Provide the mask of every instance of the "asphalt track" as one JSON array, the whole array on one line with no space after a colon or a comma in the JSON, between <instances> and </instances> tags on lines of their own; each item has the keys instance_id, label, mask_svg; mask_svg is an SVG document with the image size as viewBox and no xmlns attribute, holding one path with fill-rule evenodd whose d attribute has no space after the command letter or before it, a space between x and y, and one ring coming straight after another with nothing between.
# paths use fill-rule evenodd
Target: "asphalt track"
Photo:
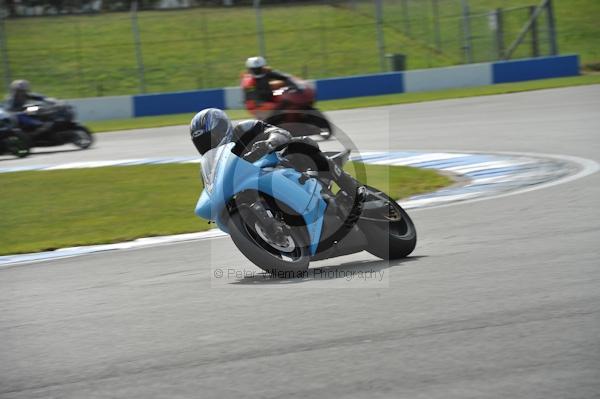
<instances>
[{"instance_id":1,"label":"asphalt track","mask_svg":"<svg viewBox=\"0 0 600 399\"><path fill-rule=\"evenodd\" d=\"M314 265L341 278L292 281L266 280L259 275L239 278L236 273L257 271L237 251L228 238L106 253L0 269L0 398L168 397L173 398L281 397L530 398L599 398L600 388L600 201L600 173L567 183L508 197L412 212L421 239L412 257L388 265L365 253L319 262ZM570 155L600 161L600 86L571 88L330 113L333 118L361 150L397 149L531 152ZM3 166L16 163L61 163L81 160L193 155L184 127L99 135L98 149L37 155L25 160L0 162ZM349 272L363 271L364 281L341 277ZM365 280L371 270L384 277L381 282Z\"/></svg>"}]
</instances>

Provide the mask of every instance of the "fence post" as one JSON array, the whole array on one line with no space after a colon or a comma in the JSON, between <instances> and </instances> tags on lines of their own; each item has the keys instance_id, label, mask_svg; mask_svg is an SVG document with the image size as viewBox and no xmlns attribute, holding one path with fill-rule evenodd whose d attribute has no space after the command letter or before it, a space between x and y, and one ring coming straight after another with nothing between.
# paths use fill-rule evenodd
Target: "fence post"
<instances>
[{"instance_id":1,"label":"fence post","mask_svg":"<svg viewBox=\"0 0 600 399\"><path fill-rule=\"evenodd\" d=\"M137 63L139 77L140 93L146 93L145 81L145 77L143 59L139 29L137 17L137 8L138 4L137 0L134 0L131 5L131 22Z\"/></svg>"},{"instance_id":2,"label":"fence post","mask_svg":"<svg viewBox=\"0 0 600 399\"><path fill-rule=\"evenodd\" d=\"M549 0L542 0L539 6L537 6L525 25L522 28L517 37L509 47L505 53L504 59L510 59L513 53L523 40L540 14L543 9L545 9L547 4Z\"/></svg>"},{"instance_id":3,"label":"fence post","mask_svg":"<svg viewBox=\"0 0 600 399\"><path fill-rule=\"evenodd\" d=\"M84 78L82 66L82 53L81 34L82 36L81 29L81 23L79 19L76 23L76 36L77 34L76 40L77 62L77 72L78 84L77 90L79 97L83 97L84 93L83 88L83 84Z\"/></svg>"},{"instance_id":4,"label":"fence post","mask_svg":"<svg viewBox=\"0 0 600 399\"><path fill-rule=\"evenodd\" d=\"M410 19L408 4L407 0L402 0L401 3L403 16L404 28L404 32L407 36L411 36Z\"/></svg>"},{"instance_id":5,"label":"fence post","mask_svg":"<svg viewBox=\"0 0 600 399\"><path fill-rule=\"evenodd\" d=\"M531 28L531 33L532 47L531 49L532 53L532 57L539 57L538 29L537 18L535 18L532 23ZM529 11L530 19L534 15L536 8L536 6L531 6L529 7Z\"/></svg>"},{"instance_id":6,"label":"fence post","mask_svg":"<svg viewBox=\"0 0 600 399\"><path fill-rule=\"evenodd\" d=\"M325 19L325 12L321 12L319 18L320 47L321 55L320 57L321 61L321 68L320 72L321 76L325 76L328 72L329 62L327 40L327 25ZM321 6L326 7L328 6L326 0L321 0ZM308 72L303 77L308 79Z\"/></svg>"},{"instance_id":7,"label":"fence post","mask_svg":"<svg viewBox=\"0 0 600 399\"><path fill-rule=\"evenodd\" d=\"M441 35L440 30L439 7L439 0L432 0L433 27L434 31L434 38L435 46L438 51L441 51Z\"/></svg>"},{"instance_id":8,"label":"fence post","mask_svg":"<svg viewBox=\"0 0 600 399\"><path fill-rule=\"evenodd\" d=\"M472 55L471 40L470 26L469 13L470 15L468 0L461 0L462 15L463 27L463 44L465 63L472 63L473 61Z\"/></svg>"},{"instance_id":9,"label":"fence post","mask_svg":"<svg viewBox=\"0 0 600 399\"><path fill-rule=\"evenodd\" d=\"M198 73L200 80L199 85L201 89L207 87L207 82L211 82L212 69L213 69L208 56L210 54L211 46L211 41L209 37L208 30L207 10L206 7L202 7L202 16L200 21L201 25L202 39L202 47L204 54L202 58L204 67L204 73ZM205 5L204 1L202 4Z\"/></svg>"},{"instance_id":10,"label":"fence post","mask_svg":"<svg viewBox=\"0 0 600 399\"><path fill-rule=\"evenodd\" d=\"M501 8L497 8L494 13L496 30L495 28L495 37L497 53L497 59L502 60L504 57L505 46L504 41L504 28L503 11Z\"/></svg>"},{"instance_id":11,"label":"fence post","mask_svg":"<svg viewBox=\"0 0 600 399\"><path fill-rule=\"evenodd\" d=\"M377 33L377 43L379 52L380 64L380 68L383 73L387 70L385 63L385 49L383 27L383 13L382 6L383 8L382 0L375 0L376 27Z\"/></svg>"},{"instance_id":12,"label":"fence post","mask_svg":"<svg viewBox=\"0 0 600 399\"><path fill-rule=\"evenodd\" d=\"M7 35L6 37L4 21L5 17L4 15L0 15L0 50L2 58L3 70L4 83L6 87L6 91L8 91L10 86L11 80L11 73L8 52Z\"/></svg>"},{"instance_id":13,"label":"fence post","mask_svg":"<svg viewBox=\"0 0 600 399\"><path fill-rule=\"evenodd\" d=\"M257 39L258 40L259 52L262 57L266 57L265 43L264 30L263 26L260 0L253 0L253 4L255 11L256 17Z\"/></svg>"},{"instance_id":14,"label":"fence post","mask_svg":"<svg viewBox=\"0 0 600 399\"><path fill-rule=\"evenodd\" d=\"M552 0L547 0L545 4L547 15L547 20L550 42L550 49L551 55L558 55L558 49L555 20Z\"/></svg>"}]
</instances>

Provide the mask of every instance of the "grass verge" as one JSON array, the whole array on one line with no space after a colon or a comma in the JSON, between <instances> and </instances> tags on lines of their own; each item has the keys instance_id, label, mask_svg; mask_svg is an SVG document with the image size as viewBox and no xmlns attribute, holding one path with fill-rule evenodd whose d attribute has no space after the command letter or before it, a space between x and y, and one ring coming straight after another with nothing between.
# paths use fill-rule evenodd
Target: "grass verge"
<instances>
[{"instance_id":1,"label":"grass verge","mask_svg":"<svg viewBox=\"0 0 600 399\"><path fill-rule=\"evenodd\" d=\"M37 172L24 172L0 174L0 184L2 191L0 198L0 208L6 210L0 221L2 236L0 242L0 255L34 252L72 246L119 242L143 237L202 231L213 227L193 214L195 204L202 187L197 165L157 165L64 170ZM405 167L366 165L367 183L388 192L393 198L401 198L420 193L432 191L450 184L452 180L433 171ZM353 165L349 163L349 172L353 171Z\"/></svg>"},{"instance_id":2,"label":"grass verge","mask_svg":"<svg viewBox=\"0 0 600 399\"><path fill-rule=\"evenodd\" d=\"M145 91L149 93L229 86L238 84L244 60L258 52L255 11L246 0L233 7L208 6L199 8L167 11L141 11L136 16L141 52L136 53L131 14L127 12L9 19L3 22L6 51L0 51L0 64L7 63L13 78L30 79L35 90L59 98L67 98L130 94ZM305 78L318 78L382 72L379 58L374 1L358 1L286 2L280 6L264 5L261 11L268 59L274 67ZM406 54L408 70L460 64L463 60L463 28L461 22L462 9L459 1L384 0L382 31L386 53ZM600 4L598 0L553 1L560 52L580 54L583 66L600 63L600 49L598 45ZM490 28L489 13L499 7L504 8L503 21L504 42L507 46L514 41L529 17L528 6L540 4L531 0L469 0L471 51L475 63L495 58L496 49L494 32ZM538 22L541 55L549 53L546 21L543 14ZM523 43L516 48L513 58L529 57L531 53L531 35L527 34ZM140 69L144 74L142 86L139 77ZM434 18L433 4L440 18ZM138 53L142 64L138 67Z\"/></svg>"},{"instance_id":3,"label":"grass verge","mask_svg":"<svg viewBox=\"0 0 600 399\"><path fill-rule=\"evenodd\" d=\"M406 93L365 97L360 97L319 102L318 107L323 111L411 103L467 97L510 93L553 88L595 84L600 84L600 74L591 74L574 77L548 79L465 88L449 89L436 91L412 93ZM124 119L88 122L87 126L95 132L101 132L171 126L188 124L193 116L193 113L180 114ZM242 119L253 117L245 110L226 110L230 117L234 119Z\"/></svg>"},{"instance_id":4,"label":"grass verge","mask_svg":"<svg viewBox=\"0 0 600 399\"><path fill-rule=\"evenodd\" d=\"M67 98L140 93L141 89L132 30L131 14L124 12L93 15L8 19L5 23L9 60L13 76L33 81L35 90L57 97ZM145 90L149 93L229 86L237 84L246 58L256 54L255 10L251 7L204 7L184 10L138 12L137 20L142 51ZM372 4L365 10L356 10L346 7L332 7L325 4L290 4L278 7L263 7L262 14L269 51L268 58L274 67L307 78L381 72L376 44L375 21ZM386 51L408 53L408 67L414 69L460 63L460 42L455 42L449 49L452 55L434 51L426 45L399 32L393 20L383 26L387 44ZM459 32L456 24L452 30Z\"/></svg>"}]
</instances>

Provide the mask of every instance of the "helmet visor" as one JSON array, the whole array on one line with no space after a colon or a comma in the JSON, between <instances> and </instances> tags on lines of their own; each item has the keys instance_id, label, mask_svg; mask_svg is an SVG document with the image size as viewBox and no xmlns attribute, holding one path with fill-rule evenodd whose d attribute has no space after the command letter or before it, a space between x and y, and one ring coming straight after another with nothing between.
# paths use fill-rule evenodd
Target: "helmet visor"
<instances>
[{"instance_id":1,"label":"helmet visor","mask_svg":"<svg viewBox=\"0 0 600 399\"><path fill-rule=\"evenodd\" d=\"M228 143L231 142L233 135L233 130L230 122L228 119L220 118L213 118L211 119L209 115L205 115L209 119L203 123L204 129L197 130L192 132L192 140L196 148L201 155L203 155L210 150Z\"/></svg>"},{"instance_id":2,"label":"helmet visor","mask_svg":"<svg viewBox=\"0 0 600 399\"><path fill-rule=\"evenodd\" d=\"M263 67L259 67L255 68L250 68L250 73L254 76L256 77L260 77L264 76L265 73L264 72Z\"/></svg>"}]
</instances>

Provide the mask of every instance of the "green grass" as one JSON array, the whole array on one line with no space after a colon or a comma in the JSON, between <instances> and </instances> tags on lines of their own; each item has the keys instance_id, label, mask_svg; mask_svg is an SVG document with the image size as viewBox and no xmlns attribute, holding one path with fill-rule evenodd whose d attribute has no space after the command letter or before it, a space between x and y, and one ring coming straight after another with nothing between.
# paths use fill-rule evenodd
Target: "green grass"
<instances>
[{"instance_id":1,"label":"green grass","mask_svg":"<svg viewBox=\"0 0 600 399\"><path fill-rule=\"evenodd\" d=\"M590 65L600 63L600 1L594 0L553 0L554 5L559 51L564 54L574 53L580 54L583 67ZM537 5L541 2L537 0L524 1L520 0L479 0L470 2L473 12L483 12L498 7L508 8L526 5ZM542 35L546 35L545 26L546 21L543 17L539 27ZM527 15L520 15L518 22L525 20Z\"/></svg>"},{"instance_id":2,"label":"green grass","mask_svg":"<svg viewBox=\"0 0 600 399\"><path fill-rule=\"evenodd\" d=\"M557 16L557 25L559 33L558 38L559 51L563 53L580 53L583 67L597 70L600 69L600 1L577 0L561 1L555 1Z\"/></svg>"},{"instance_id":3,"label":"green grass","mask_svg":"<svg viewBox=\"0 0 600 399\"><path fill-rule=\"evenodd\" d=\"M192 214L202 186L197 165L161 165L157 166L137 166L12 173L0 174L0 184L2 191L0 198L0 208L5 210L0 221L0 255L48 250L70 246L118 242L143 237L202 231L214 227ZM403 167L367 166L367 183L388 192L395 198L402 198L418 193L432 191L451 183L450 179L433 171Z\"/></svg>"},{"instance_id":4,"label":"green grass","mask_svg":"<svg viewBox=\"0 0 600 399\"><path fill-rule=\"evenodd\" d=\"M512 83L466 88L449 89L437 91L414 93L408 93L352 98L319 102L318 107L323 110L336 110L420 102L457 98L518 92L524 91L592 84L600 84L600 73L582 76L540 80ZM194 113L186 113L170 115L90 122L86 124L95 132L102 132L189 124ZM253 117L245 110L227 110L228 115L235 120Z\"/></svg>"},{"instance_id":5,"label":"green grass","mask_svg":"<svg viewBox=\"0 0 600 399\"><path fill-rule=\"evenodd\" d=\"M597 20L600 15L600 2L596 0L553 0L559 51L564 54L573 53L581 54L582 65L600 64L600 25ZM530 15L529 6L536 6L540 4L540 0L469 0L470 14L470 28L472 39L472 53L474 62L490 61L497 54L494 34L489 25L489 12L498 8L503 10L505 49L509 46L517 37ZM431 5L431 1L415 0L407 0L410 27L410 36L418 43L428 43L452 60L461 60L463 56L461 52L461 25L456 16L460 1L438 0L440 20L441 45L437 47L435 41ZM396 0L384 0L384 20L387 26L406 32L403 2ZM538 20L539 49L542 56L550 54L546 13L542 13ZM531 57L531 35L527 34L523 43L513 53L513 58ZM362 8L367 10L372 6L365 3ZM404 43L400 43L398 47L402 50Z\"/></svg>"},{"instance_id":6,"label":"green grass","mask_svg":"<svg viewBox=\"0 0 600 399\"><path fill-rule=\"evenodd\" d=\"M10 19L5 24L10 68L13 78L26 78L33 82L34 89L52 96L64 98L140 93L140 86L129 13L111 13L98 15ZM147 92L160 92L237 85L245 58L258 53L254 11L249 7L207 8L172 11L148 11L139 13L139 26ZM275 67L306 78L311 78L380 72L373 7L373 2L360 0L357 10L347 6L305 5L266 7L263 12L268 60ZM432 2L421 0L408 0L411 23L411 32L404 31L401 1L385 0L384 20L385 52L407 54L409 69L453 65L462 62L460 20L456 18L459 1L440 1L440 30L442 40L438 49L434 42L430 7ZM597 22L600 6L598 0L555 1L560 51L564 53L580 53L584 64L600 62L600 26ZM488 60L493 54L492 37L486 12L497 7L510 7L537 4L538 0L471 0L473 43L475 61ZM527 9L508 12L505 16L508 46L527 17ZM518 49L516 56L528 56L529 48L527 44ZM540 23L541 39L545 38L544 23Z\"/></svg>"},{"instance_id":7,"label":"green grass","mask_svg":"<svg viewBox=\"0 0 600 399\"><path fill-rule=\"evenodd\" d=\"M70 16L46 18L24 18L8 20L6 24L10 62L13 76L30 79L34 85L34 89L56 97L64 98L138 93L140 86L129 13L113 13L93 16ZM238 85L246 58L258 52L255 30L255 15L251 7L238 8L208 8L173 11L148 11L139 13L139 26L147 92L158 92ZM301 5L290 7L274 7L263 10L269 62L278 68L308 78L375 72L380 71L377 55L376 35L372 16L359 14L348 9L317 5ZM430 50L420 44L407 42L412 68L442 65L454 62L442 54L431 54ZM390 44L403 40L402 35L391 29L385 29Z\"/></svg>"}]
</instances>

